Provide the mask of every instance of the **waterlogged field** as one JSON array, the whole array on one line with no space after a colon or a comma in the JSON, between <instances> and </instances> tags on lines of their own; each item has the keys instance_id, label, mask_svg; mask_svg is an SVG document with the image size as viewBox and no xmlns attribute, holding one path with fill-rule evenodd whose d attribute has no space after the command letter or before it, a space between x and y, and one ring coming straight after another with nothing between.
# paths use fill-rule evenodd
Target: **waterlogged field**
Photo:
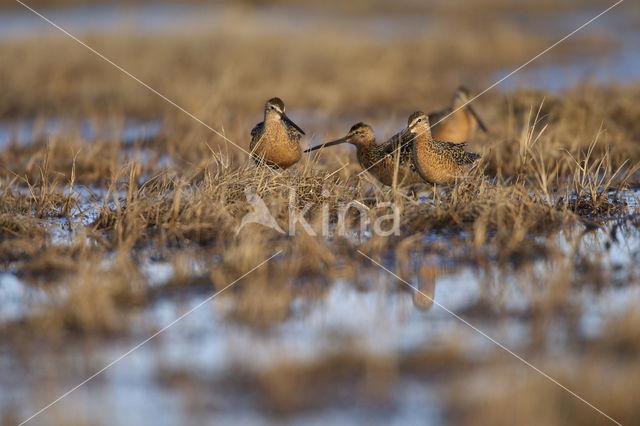
<instances>
[{"instance_id":1,"label":"waterlogged field","mask_svg":"<svg viewBox=\"0 0 640 426\"><path fill-rule=\"evenodd\" d=\"M370 123L381 141L403 128L411 111L443 109L460 83L481 91L611 5L604 2L508 2L484 0L465 5L435 2L320 4L265 3L113 6L41 0L33 3L44 14L224 136L226 140L25 9L7 7L0 15L0 424L40 424L316 424L339 423L448 424L640 424L640 316L635 308L640 300L640 52L640 8L626 1L472 103L490 130L475 134L468 147L484 156L476 169L456 185L414 195L381 185L358 166L353 147L345 145L308 155L286 172L257 168L231 141L248 150L250 129L261 119L265 99L283 97L290 117L305 130L304 148L341 136L357 121Z\"/></svg>"}]
</instances>

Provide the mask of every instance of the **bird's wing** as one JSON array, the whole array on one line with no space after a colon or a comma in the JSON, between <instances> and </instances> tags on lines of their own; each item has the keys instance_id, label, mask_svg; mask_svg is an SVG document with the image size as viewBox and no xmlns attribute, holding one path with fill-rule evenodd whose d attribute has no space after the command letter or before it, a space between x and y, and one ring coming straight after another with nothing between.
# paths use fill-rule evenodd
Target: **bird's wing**
<instances>
[{"instance_id":1,"label":"bird's wing","mask_svg":"<svg viewBox=\"0 0 640 426\"><path fill-rule=\"evenodd\" d=\"M389 140L382 144L382 153L388 154L400 147L401 155L406 154L410 155L411 151L412 136L409 130L405 128L391 137Z\"/></svg>"},{"instance_id":2,"label":"bird's wing","mask_svg":"<svg viewBox=\"0 0 640 426\"><path fill-rule=\"evenodd\" d=\"M259 122L261 123L256 124L251 131L251 138L250 149L253 150L255 144L263 132L264 128L264 122Z\"/></svg>"},{"instance_id":3,"label":"bird's wing","mask_svg":"<svg viewBox=\"0 0 640 426\"><path fill-rule=\"evenodd\" d=\"M457 143L435 140L433 146L437 154L451 158L456 163L460 165L473 163L480 155L466 151L467 143Z\"/></svg>"},{"instance_id":4,"label":"bird's wing","mask_svg":"<svg viewBox=\"0 0 640 426\"><path fill-rule=\"evenodd\" d=\"M293 126L291 126L285 123L285 124L289 137L294 140L300 140L304 133L301 132Z\"/></svg>"},{"instance_id":5,"label":"bird's wing","mask_svg":"<svg viewBox=\"0 0 640 426\"><path fill-rule=\"evenodd\" d=\"M433 145L437 152L443 152L447 151L454 152L464 152L468 142L456 143L446 141L436 140L434 138L434 143Z\"/></svg>"},{"instance_id":6,"label":"bird's wing","mask_svg":"<svg viewBox=\"0 0 640 426\"><path fill-rule=\"evenodd\" d=\"M264 128L264 122L259 122L261 123L256 124L251 131L251 135L252 139L255 138L261 134Z\"/></svg>"},{"instance_id":7,"label":"bird's wing","mask_svg":"<svg viewBox=\"0 0 640 426\"><path fill-rule=\"evenodd\" d=\"M453 143L451 142L435 141L441 144L440 146L442 150L447 150L451 152L451 156L455 161L458 165L472 164L481 157L481 155L473 152L467 151L466 150L468 144L466 142L462 143Z\"/></svg>"}]
</instances>

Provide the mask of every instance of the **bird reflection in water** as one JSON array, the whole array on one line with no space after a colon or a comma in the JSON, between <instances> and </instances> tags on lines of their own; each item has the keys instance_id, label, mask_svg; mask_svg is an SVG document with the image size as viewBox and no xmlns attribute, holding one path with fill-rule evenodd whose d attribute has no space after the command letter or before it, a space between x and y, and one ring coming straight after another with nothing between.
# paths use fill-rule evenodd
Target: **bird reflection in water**
<instances>
[{"instance_id":1,"label":"bird reflection in water","mask_svg":"<svg viewBox=\"0 0 640 426\"><path fill-rule=\"evenodd\" d=\"M436 281L439 270L439 265L435 264L428 265L423 265L419 267L418 275L417 290L414 290L412 301L415 307L424 311L428 311L433 306L435 293Z\"/></svg>"}]
</instances>

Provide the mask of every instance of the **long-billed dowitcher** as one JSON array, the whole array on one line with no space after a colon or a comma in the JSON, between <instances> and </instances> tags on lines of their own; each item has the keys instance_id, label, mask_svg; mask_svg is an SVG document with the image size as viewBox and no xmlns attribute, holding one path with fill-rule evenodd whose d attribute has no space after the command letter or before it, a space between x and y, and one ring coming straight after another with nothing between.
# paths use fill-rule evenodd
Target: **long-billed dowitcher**
<instances>
[{"instance_id":1,"label":"long-billed dowitcher","mask_svg":"<svg viewBox=\"0 0 640 426\"><path fill-rule=\"evenodd\" d=\"M274 167L285 169L296 163L301 157L301 149L299 143L300 138L306 133L290 119L286 116L284 102L279 98L275 97L268 100L265 105L264 110L264 121L257 124L251 131L251 139L250 148L252 157L257 164L264 164Z\"/></svg>"},{"instance_id":2,"label":"long-billed dowitcher","mask_svg":"<svg viewBox=\"0 0 640 426\"><path fill-rule=\"evenodd\" d=\"M434 126L431 128L434 139L458 143L469 142L473 134L478 127L486 133L487 129L483 122L469 103L470 97L470 91L461 85L455 92L450 106L446 109L428 114Z\"/></svg>"},{"instance_id":3,"label":"long-billed dowitcher","mask_svg":"<svg viewBox=\"0 0 640 426\"><path fill-rule=\"evenodd\" d=\"M352 126L347 135L339 139L321 144L305 150L305 153L325 147L346 143L350 143L356 147L358 160L362 168L368 171L378 179L383 185L392 186L396 169L395 156L386 154L394 150L390 147L396 147L400 144L402 132L397 134L385 143L377 144L373 130L370 126L361 122ZM422 183L422 180L413 167L410 149L402 149L398 161L396 184L400 186L409 186Z\"/></svg>"},{"instance_id":4,"label":"long-billed dowitcher","mask_svg":"<svg viewBox=\"0 0 640 426\"><path fill-rule=\"evenodd\" d=\"M408 118L408 128L412 135L412 158L415 169L426 182L432 184L443 184L451 182L468 170L475 161L481 157L477 153L465 151L467 143L454 143L437 140L432 137L428 116L421 111L417 111Z\"/></svg>"}]
</instances>

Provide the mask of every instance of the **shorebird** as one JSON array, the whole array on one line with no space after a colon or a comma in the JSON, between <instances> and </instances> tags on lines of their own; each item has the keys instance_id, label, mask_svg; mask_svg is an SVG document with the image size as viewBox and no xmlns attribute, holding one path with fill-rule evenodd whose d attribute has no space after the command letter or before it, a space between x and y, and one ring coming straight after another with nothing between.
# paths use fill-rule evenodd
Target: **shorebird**
<instances>
[{"instance_id":1,"label":"shorebird","mask_svg":"<svg viewBox=\"0 0 640 426\"><path fill-rule=\"evenodd\" d=\"M434 125L431 130L435 139L457 143L469 142L473 134L478 127L486 133L488 130L478 115L468 102L470 98L470 91L461 85L456 91L448 108L428 114Z\"/></svg>"},{"instance_id":2,"label":"shorebird","mask_svg":"<svg viewBox=\"0 0 640 426\"><path fill-rule=\"evenodd\" d=\"M356 147L358 160L362 168L374 175L382 184L392 187L396 170L396 158L390 154L394 147L398 147L403 138L410 138L410 135L400 132L383 144L377 144L373 130L369 125L360 122L351 127L347 135L339 139L315 146L304 151L306 153L322 148L349 142ZM413 167L410 149L401 149L398 161L396 182L398 186L410 186L424 182Z\"/></svg>"},{"instance_id":3,"label":"shorebird","mask_svg":"<svg viewBox=\"0 0 640 426\"><path fill-rule=\"evenodd\" d=\"M268 100L265 105L264 110L264 121L257 124L251 131L251 141L250 145L251 155L255 162L260 165L265 164L272 167L285 169L296 163L301 158L301 149L299 145L299 139L306 133L290 119L286 116L284 102L279 98L275 97Z\"/></svg>"},{"instance_id":4,"label":"shorebird","mask_svg":"<svg viewBox=\"0 0 640 426\"><path fill-rule=\"evenodd\" d=\"M420 111L412 113L408 120L408 129L412 136L413 141L411 143L412 161L415 169L425 182L432 184L443 184L451 182L468 170L481 155L465 151L467 143L454 143L437 140L432 137L428 116Z\"/></svg>"}]
</instances>

